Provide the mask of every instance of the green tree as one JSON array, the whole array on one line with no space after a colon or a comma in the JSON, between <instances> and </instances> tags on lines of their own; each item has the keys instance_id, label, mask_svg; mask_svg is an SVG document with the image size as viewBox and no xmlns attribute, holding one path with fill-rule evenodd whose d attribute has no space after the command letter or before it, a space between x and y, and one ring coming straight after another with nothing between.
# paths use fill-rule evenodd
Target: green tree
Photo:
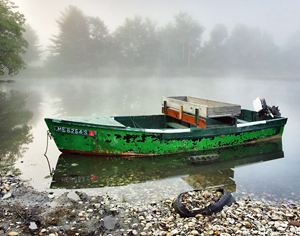
<instances>
[{"instance_id":1,"label":"green tree","mask_svg":"<svg viewBox=\"0 0 300 236\"><path fill-rule=\"evenodd\" d=\"M246 25L238 24L232 31L230 37L230 48L231 56L232 60L231 61L234 69L253 69L255 57L256 59L258 51L257 48L257 43L259 36L259 29L255 28L250 28Z\"/></svg>"},{"instance_id":2,"label":"green tree","mask_svg":"<svg viewBox=\"0 0 300 236\"><path fill-rule=\"evenodd\" d=\"M162 65L172 67L173 64L176 57L176 53L174 49L175 38L175 32L174 25L171 23L170 23L166 25L166 26L159 29L159 38L161 45L161 49L160 56Z\"/></svg>"},{"instance_id":3,"label":"green tree","mask_svg":"<svg viewBox=\"0 0 300 236\"><path fill-rule=\"evenodd\" d=\"M269 32L265 31L264 31L261 36L261 40L260 45L261 51L259 59L257 62L257 68L264 71L270 71L274 72L274 71L278 72L281 68L282 67L280 61L280 51L279 46L275 45L274 40L272 36Z\"/></svg>"},{"instance_id":4,"label":"green tree","mask_svg":"<svg viewBox=\"0 0 300 236\"><path fill-rule=\"evenodd\" d=\"M52 71L56 71L60 75L77 76L84 75L90 68L88 51L89 39L89 30L87 17L83 13L81 10L74 6L68 6L61 14L60 18L56 20L58 27L59 31L58 35L54 36L51 40L53 44L50 47L51 56L49 58L48 65Z\"/></svg>"},{"instance_id":5,"label":"green tree","mask_svg":"<svg viewBox=\"0 0 300 236\"><path fill-rule=\"evenodd\" d=\"M300 31L297 31L291 35L288 39L284 48L282 51L281 58L282 65L284 72L291 74L295 74L299 75L300 71L300 44L299 39L300 35Z\"/></svg>"},{"instance_id":6,"label":"green tree","mask_svg":"<svg viewBox=\"0 0 300 236\"><path fill-rule=\"evenodd\" d=\"M26 30L23 36L26 40L28 43L28 49L26 53L24 54L23 59L27 64L38 61L40 59L40 55L42 52L40 48L39 41L39 36L38 36L36 31L28 24L25 24L25 30Z\"/></svg>"},{"instance_id":7,"label":"green tree","mask_svg":"<svg viewBox=\"0 0 300 236\"><path fill-rule=\"evenodd\" d=\"M148 18L144 22L140 16L136 16L132 19L126 18L125 23L121 26L117 28L113 35L114 37L114 45L116 49L117 54L120 65L133 67L148 66L154 65L157 59L158 50L158 42L156 30L156 24Z\"/></svg>"},{"instance_id":8,"label":"green tree","mask_svg":"<svg viewBox=\"0 0 300 236\"><path fill-rule=\"evenodd\" d=\"M195 53L200 47L201 43L201 36L204 31L204 27L196 20L193 19L189 14L182 12L177 15L175 15L175 21L174 28L175 32L174 34L175 38L174 39L178 46L176 50L178 51L178 58L182 65L184 65L188 67L190 67L191 59L192 57Z\"/></svg>"},{"instance_id":9,"label":"green tree","mask_svg":"<svg viewBox=\"0 0 300 236\"><path fill-rule=\"evenodd\" d=\"M227 39L229 35L228 30L225 25L221 24L217 24L212 30L210 34L210 39L209 44L214 45L212 46L217 46L225 44Z\"/></svg>"},{"instance_id":10,"label":"green tree","mask_svg":"<svg viewBox=\"0 0 300 236\"><path fill-rule=\"evenodd\" d=\"M229 34L227 29L225 25L221 24L217 24L212 30L210 33L210 39L204 45L199 55L199 60L203 68L204 68L217 71L222 71L222 72L227 69L229 65L228 54L228 36Z\"/></svg>"},{"instance_id":11,"label":"green tree","mask_svg":"<svg viewBox=\"0 0 300 236\"><path fill-rule=\"evenodd\" d=\"M142 56L144 63L147 67L151 67L156 66L158 62L158 58L161 47L158 37L158 33L157 26L155 22L148 18L146 18L143 25L144 25L144 43L142 51L143 51Z\"/></svg>"},{"instance_id":12,"label":"green tree","mask_svg":"<svg viewBox=\"0 0 300 236\"><path fill-rule=\"evenodd\" d=\"M109 63L111 56L111 37L109 33L109 31L107 27L102 20L98 17L88 17L89 36L90 40L88 48L89 52L89 57L90 65L93 69L97 69L101 67L105 66Z\"/></svg>"},{"instance_id":13,"label":"green tree","mask_svg":"<svg viewBox=\"0 0 300 236\"><path fill-rule=\"evenodd\" d=\"M234 69L237 69L257 71L268 70L273 67L275 63L275 59L278 58L278 47L274 43L272 36L266 32L262 33L259 28L254 28L239 24L233 30L229 38L229 43L232 61L231 61Z\"/></svg>"},{"instance_id":14,"label":"green tree","mask_svg":"<svg viewBox=\"0 0 300 236\"><path fill-rule=\"evenodd\" d=\"M25 23L25 19L23 14L14 11L17 7L14 3L9 0L0 0L0 75L4 75L6 71L10 75L12 76L18 73L21 69L25 68L25 63L21 55L25 53L28 46L28 42L24 39L23 34L24 30L23 26Z\"/></svg>"}]
</instances>

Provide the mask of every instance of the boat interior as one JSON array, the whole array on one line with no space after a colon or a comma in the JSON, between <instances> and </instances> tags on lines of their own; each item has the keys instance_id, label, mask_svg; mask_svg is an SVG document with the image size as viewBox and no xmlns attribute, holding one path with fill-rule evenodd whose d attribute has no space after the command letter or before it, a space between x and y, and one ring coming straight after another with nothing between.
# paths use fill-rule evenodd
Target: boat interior
<instances>
[{"instance_id":1,"label":"boat interior","mask_svg":"<svg viewBox=\"0 0 300 236\"><path fill-rule=\"evenodd\" d=\"M223 126L235 126L239 124L263 120L259 118L257 112L249 110L242 109L239 116L223 117L211 118L207 118L199 117L202 121L202 127L196 123L194 118L193 122L187 122L164 114L158 115L131 116L117 116L113 117L115 121L120 123L127 127L136 128L161 129L173 128L174 129L197 128L195 127L202 128L214 127ZM271 119L270 117L266 117L266 119Z\"/></svg>"}]
</instances>

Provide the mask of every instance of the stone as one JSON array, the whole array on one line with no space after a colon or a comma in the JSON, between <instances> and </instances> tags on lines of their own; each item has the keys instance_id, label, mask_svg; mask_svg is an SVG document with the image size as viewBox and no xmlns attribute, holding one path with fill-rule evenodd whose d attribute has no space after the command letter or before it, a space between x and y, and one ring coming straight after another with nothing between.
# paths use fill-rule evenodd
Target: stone
<instances>
[{"instance_id":1,"label":"stone","mask_svg":"<svg viewBox=\"0 0 300 236\"><path fill-rule=\"evenodd\" d=\"M274 227L277 228L281 226L281 223L278 221L277 220L274 224Z\"/></svg>"},{"instance_id":2,"label":"stone","mask_svg":"<svg viewBox=\"0 0 300 236\"><path fill-rule=\"evenodd\" d=\"M290 213L286 213L285 216L288 217L294 217L294 214Z\"/></svg>"},{"instance_id":3,"label":"stone","mask_svg":"<svg viewBox=\"0 0 300 236\"><path fill-rule=\"evenodd\" d=\"M271 236L278 236L282 233L277 232L273 232L272 234L271 232Z\"/></svg>"},{"instance_id":4,"label":"stone","mask_svg":"<svg viewBox=\"0 0 300 236\"><path fill-rule=\"evenodd\" d=\"M116 208L110 208L110 212L114 215L118 213L118 209Z\"/></svg>"},{"instance_id":5,"label":"stone","mask_svg":"<svg viewBox=\"0 0 300 236\"><path fill-rule=\"evenodd\" d=\"M135 222L134 225L133 223L131 227L133 228L137 228L138 226L137 222L136 224Z\"/></svg>"},{"instance_id":6,"label":"stone","mask_svg":"<svg viewBox=\"0 0 300 236\"><path fill-rule=\"evenodd\" d=\"M147 223L146 226L148 228L152 227L152 223Z\"/></svg>"},{"instance_id":7,"label":"stone","mask_svg":"<svg viewBox=\"0 0 300 236\"><path fill-rule=\"evenodd\" d=\"M30 222L29 228L32 230L36 230L38 228L35 222Z\"/></svg>"},{"instance_id":8,"label":"stone","mask_svg":"<svg viewBox=\"0 0 300 236\"><path fill-rule=\"evenodd\" d=\"M230 236L230 234L226 233L221 233L220 236Z\"/></svg>"},{"instance_id":9,"label":"stone","mask_svg":"<svg viewBox=\"0 0 300 236\"><path fill-rule=\"evenodd\" d=\"M244 222L244 226L248 228L252 227L250 226L252 225L248 222Z\"/></svg>"},{"instance_id":10,"label":"stone","mask_svg":"<svg viewBox=\"0 0 300 236\"><path fill-rule=\"evenodd\" d=\"M9 236L14 236L18 235L18 232L12 231L13 232L9 232L8 235Z\"/></svg>"},{"instance_id":11,"label":"stone","mask_svg":"<svg viewBox=\"0 0 300 236\"><path fill-rule=\"evenodd\" d=\"M4 189L8 191L10 190L9 186L5 184L4 185Z\"/></svg>"},{"instance_id":12,"label":"stone","mask_svg":"<svg viewBox=\"0 0 300 236\"><path fill-rule=\"evenodd\" d=\"M204 198L206 198L206 199L210 197L212 195L210 193L206 191L205 193L204 191Z\"/></svg>"},{"instance_id":13,"label":"stone","mask_svg":"<svg viewBox=\"0 0 300 236\"><path fill-rule=\"evenodd\" d=\"M10 192L8 193L6 193L2 198L3 200L6 199L10 198L12 195L12 193Z\"/></svg>"},{"instance_id":14,"label":"stone","mask_svg":"<svg viewBox=\"0 0 300 236\"><path fill-rule=\"evenodd\" d=\"M263 225L266 225L267 223L267 221L266 220L262 220L260 223Z\"/></svg>"},{"instance_id":15,"label":"stone","mask_svg":"<svg viewBox=\"0 0 300 236\"><path fill-rule=\"evenodd\" d=\"M194 227L195 225L195 223L193 222L189 222L188 225L190 227Z\"/></svg>"},{"instance_id":16,"label":"stone","mask_svg":"<svg viewBox=\"0 0 300 236\"><path fill-rule=\"evenodd\" d=\"M273 215L272 213L271 219L275 221L276 220L280 220L281 219L280 216L274 213Z\"/></svg>"},{"instance_id":17,"label":"stone","mask_svg":"<svg viewBox=\"0 0 300 236\"><path fill-rule=\"evenodd\" d=\"M196 230L192 230L191 233L193 235L199 235L199 232ZM212 233L213 235L213 230ZM210 232L209 233L210 235Z\"/></svg>"}]
</instances>

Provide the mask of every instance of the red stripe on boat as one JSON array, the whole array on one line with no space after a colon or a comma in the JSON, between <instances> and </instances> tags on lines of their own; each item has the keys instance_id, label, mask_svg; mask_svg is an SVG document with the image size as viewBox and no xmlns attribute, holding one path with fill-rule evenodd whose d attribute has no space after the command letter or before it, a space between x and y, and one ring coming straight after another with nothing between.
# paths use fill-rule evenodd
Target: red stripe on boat
<instances>
[{"instance_id":1,"label":"red stripe on boat","mask_svg":"<svg viewBox=\"0 0 300 236\"><path fill-rule=\"evenodd\" d=\"M85 151L73 150L63 149L59 149L62 153L75 154L93 155L102 156L153 156L156 154L144 154L128 153L115 154L109 153L92 152Z\"/></svg>"}]
</instances>

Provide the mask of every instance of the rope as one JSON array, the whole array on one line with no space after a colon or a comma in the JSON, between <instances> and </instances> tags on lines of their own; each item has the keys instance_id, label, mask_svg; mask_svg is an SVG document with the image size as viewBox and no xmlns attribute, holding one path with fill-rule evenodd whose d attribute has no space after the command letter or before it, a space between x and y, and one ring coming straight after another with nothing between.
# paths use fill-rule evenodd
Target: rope
<instances>
[{"instance_id":1,"label":"rope","mask_svg":"<svg viewBox=\"0 0 300 236\"><path fill-rule=\"evenodd\" d=\"M52 171L51 168L50 163L48 158L46 154L48 149L48 138L51 140L52 137L50 132L48 129L47 134L47 138L46 149L44 155L45 156L48 163L49 171L50 171L50 175L53 176L54 174L54 168Z\"/></svg>"},{"instance_id":2,"label":"rope","mask_svg":"<svg viewBox=\"0 0 300 236\"><path fill-rule=\"evenodd\" d=\"M138 125L138 124L134 122L132 117L130 115L130 118L135 128L138 126L139 128L143 128L142 127Z\"/></svg>"},{"instance_id":3,"label":"rope","mask_svg":"<svg viewBox=\"0 0 300 236\"><path fill-rule=\"evenodd\" d=\"M135 122L134 122L132 117L130 115L130 118L135 128L136 128Z\"/></svg>"}]
</instances>

